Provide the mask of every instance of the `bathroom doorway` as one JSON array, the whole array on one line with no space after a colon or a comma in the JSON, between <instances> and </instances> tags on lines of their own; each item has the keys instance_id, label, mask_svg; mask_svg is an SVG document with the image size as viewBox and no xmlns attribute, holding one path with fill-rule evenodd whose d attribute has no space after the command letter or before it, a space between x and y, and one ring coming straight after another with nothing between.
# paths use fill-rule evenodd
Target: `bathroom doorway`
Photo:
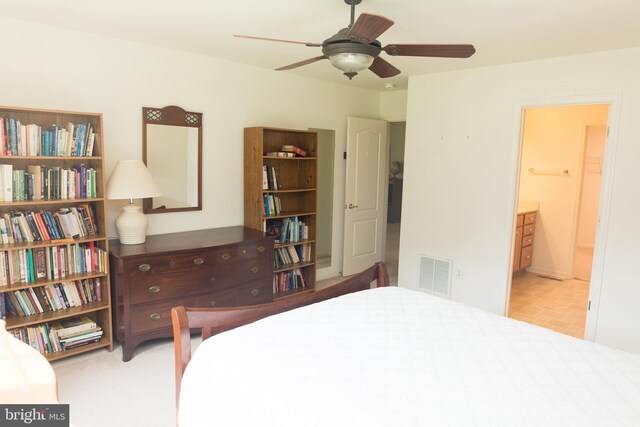
<instances>
[{"instance_id":1,"label":"bathroom doorway","mask_svg":"<svg viewBox=\"0 0 640 427\"><path fill-rule=\"evenodd\" d=\"M600 196L600 187L604 157L609 109L607 104L581 105L526 108L524 112L518 197L518 214L516 225L513 272L508 313L510 317L580 338L584 337Z\"/></svg>"}]
</instances>

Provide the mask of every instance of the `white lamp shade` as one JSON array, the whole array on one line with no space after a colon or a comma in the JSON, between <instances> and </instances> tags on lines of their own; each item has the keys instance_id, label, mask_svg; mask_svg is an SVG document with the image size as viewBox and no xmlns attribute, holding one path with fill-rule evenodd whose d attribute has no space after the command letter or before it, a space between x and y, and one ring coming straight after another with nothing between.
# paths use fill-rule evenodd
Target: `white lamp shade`
<instances>
[{"instance_id":1,"label":"white lamp shade","mask_svg":"<svg viewBox=\"0 0 640 427\"><path fill-rule=\"evenodd\" d=\"M136 199L161 196L161 192L155 183L151 175L144 164L141 160L120 160L116 165L106 185L106 194L108 199Z\"/></svg>"}]
</instances>

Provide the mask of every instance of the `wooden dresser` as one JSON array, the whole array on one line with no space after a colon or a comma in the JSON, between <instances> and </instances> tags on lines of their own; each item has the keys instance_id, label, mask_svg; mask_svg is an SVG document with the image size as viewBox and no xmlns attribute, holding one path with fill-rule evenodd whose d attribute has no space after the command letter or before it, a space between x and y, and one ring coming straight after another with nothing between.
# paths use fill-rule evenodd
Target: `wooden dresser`
<instances>
[{"instance_id":1,"label":"wooden dresser","mask_svg":"<svg viewBox=\"0 0 640 427\"><path fill-rule=\"evenodd\" d=\"M134 350L139 344L149 339L172 336L170 309L175 306L202 307L217 307L258 304L272 301L273 253L273 238L261 232L241 226L148 236L144 244L134 245L121 245L117 239L109 241L113 315L116 336L123 348L123 361L130 360Z\"/></svg>"}]
</instances>

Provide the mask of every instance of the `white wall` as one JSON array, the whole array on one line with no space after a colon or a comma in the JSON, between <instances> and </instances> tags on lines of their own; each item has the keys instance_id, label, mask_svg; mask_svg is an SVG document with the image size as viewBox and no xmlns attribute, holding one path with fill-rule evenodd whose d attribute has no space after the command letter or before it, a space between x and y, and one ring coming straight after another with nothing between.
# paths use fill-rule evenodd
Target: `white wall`
<instances>
[{"instance_id":1,"label":"white wall","mask_svg":"<svg viewBox=\"0 0 640 427\"><path fill-rule=\"evenodd\" d=\"M406 119L408 90L394 90L396 91L380 92L380 119L392 122L405 121Z\"/></svg>"},{"instance_id":2,"label":"white wall","mask_svg":"<svg viewBox=\"0 0 640 427\"><path fill-rule=\"evenodd\" d=\"M519 200L538 202L539 208L536 220L532 264L527 271L561 279L573 278L573 266L582 174L582 167L585 145L586 127L590 125L606 125L608 117L608 105L584 105L535 108L527 108L525 112L522 145L519 192ZM528 168L544 171L557 171L568 170L569 174L543 173L529 173ZM596 212L592 215L595 219L598 205L592 206ZM591 225L595 230L595 221Z\"/></svg>"},{"instance_id":3,"label":"white wall","mask_svg":"<svg viewBox=\"0 0 640 427\"><path fill-rule=\"evenodd\" d=\"M582 101L601 97L620 98L610 123L617 142L617 151L611 160L614 165L609 214L602 219L609 235L603 244L604 258L599 306L593 307L590 316L597 314L595 341L640 353L640 312L637 308L640 297L638 282L637 261L640 257L640 224L637 220L640 203L637 184L640 180L640 169L637 165L640 154L640 130L637 125L640 114L640 48L421 76L409 79L404 196L400 254L399 281L404 286L417 288L419 253L454 259L454 270L461 269L462 279L454 277L452 293L454 299L498 313L504 313L509 275L520 127L520 107L538 102L542 105L556 99Z\"/></svg>"},{"instance_id":4,"label":"white wall","mask_svg":"<svg viewBox=\"0 0 640 427\"><path fill-rule=\"evenodd\" d=\"M380 100L377 92L352 88L347 85L333 84L193 54L48 27L0 17L0 43L2 50L0 105L98 112L104 113L107 177L118 159L141 159L142 106L159 107L177 105L187 110L203 112L203 211L149 215L149 234L153 234L243 224L243 127L260 125L302 129L312 128L332 129L336 131L336 153L344 152L347 116L378 117ZM344 170L336 167L334 204L342 205L344 198ZM115 236L114 222L123 202L109 201L109 236ZM333 224L338 230L340 237L342 224Z\"/></svg>"}]
</instances>

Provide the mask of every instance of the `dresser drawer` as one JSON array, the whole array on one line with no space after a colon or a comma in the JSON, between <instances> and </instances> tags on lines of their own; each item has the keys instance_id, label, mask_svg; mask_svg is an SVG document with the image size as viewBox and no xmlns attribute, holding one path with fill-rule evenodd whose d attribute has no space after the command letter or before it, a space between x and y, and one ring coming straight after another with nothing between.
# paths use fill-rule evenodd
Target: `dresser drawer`
<instances>
[{"instance_id":1,"label":"dresser drawer","mask_svg":"<svg viewBox=\"0 0 640 427\"><path fill-rule=\"evenodd\" d=\"M222 307L259 304L270 302L272 297L271 281L265 278L257 280L218 292L194 297L185 298L179 301L165 301L152 304L143 304L131 306L131 331L135 334L171 327L171 308L180 305L188 307Z\"/></svg>"},{"instance_id":2,"label":"dresser drawer","mask_svg":"<svg viewBox=\"0 0 640 427\"><path fill-rule=\"evenodd\" d=\"M271 262L269 258L264 256L240 263L236 262L225 267L219 266L210 266L209 269L196 272L188 272L172 274L159 274L143 277L130 283L130 298L132 304L136 304L159 301L173 298L178 300L200 294L220 291L230 287L234 287L239 284L260 278L271 276L272 272Z\"/></svg>"},{"instance_id":3,"label":"dresser drawer","mask_svg":"<svg viewBox=\"0 0 640 427\"><path fill-rule=\"evenodd\" d=\"M532 234L525 236L522 239L522 246L528 246L533 244L534 239L534 235Z\"/></svg>"},{"instance_id":4,"label":"dresser drawer","mask_svg":"<svg viewBox=\"0 0 640 427\"><path fill-rule=\"evenodd\" d=\"M184 273L188 273L195 277L200 274L203 278L214 264L213 259L213 255L214 251L198 251L184 252L168 255L161 255L144 257L128 260L125 264L125 274L131 280L143 280L155 276L169 274Z\"/></svg>"}]
</instances>

